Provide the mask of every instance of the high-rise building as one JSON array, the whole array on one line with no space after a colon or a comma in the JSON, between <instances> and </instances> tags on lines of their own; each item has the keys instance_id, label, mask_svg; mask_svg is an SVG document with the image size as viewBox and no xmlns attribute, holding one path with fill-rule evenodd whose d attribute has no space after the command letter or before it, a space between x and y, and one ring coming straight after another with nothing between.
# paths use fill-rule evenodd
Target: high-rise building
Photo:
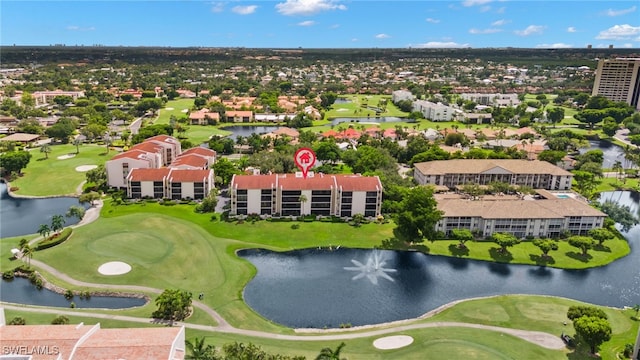
<instances>
[{"instance_id":1,"label":"high-rise building","mask_svg":"<svg viewBox=\"0 0 640 360\"><path fill-rule=\"evenodd\" d=\"M634 107L635 109L640 110L640 104L639 100L640 94L640 58L618 58L616 59L601 59L598 64L592 95L600 95L604 96L610 100L624 102Z\"/></svg>"}]
</instances>

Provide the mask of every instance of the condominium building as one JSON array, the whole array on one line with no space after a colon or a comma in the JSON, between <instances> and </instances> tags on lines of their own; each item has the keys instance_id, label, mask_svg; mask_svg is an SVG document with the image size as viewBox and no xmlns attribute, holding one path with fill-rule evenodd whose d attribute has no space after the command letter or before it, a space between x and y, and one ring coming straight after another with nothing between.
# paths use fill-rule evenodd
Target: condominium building
<instances>
[{"instance_id":1,"label":"condominium building","mask_svg":"<svg viewBox=\"0 0 640 360\"><path fill-rule=\"evenodd\" d=\"M596 72L596 76L592 92L592 96L601 95L613 101L624 102L635 108L636 110L640 110L640 58L619 58L615 59L603 59L599 60Z\"/></svg>"},{"instance_id":2,"label":"condominium building","mask_svg":"<svg viewBox=\"0 0 640 360\"><path fill-rule=\"evenodd\" d=\"M194 176L200 178L202 174L197 171L205 171L208 175L210 167L215 163L216 152L209 149L198 147L182 151L180 142L176 138L165 135L159 135L147 139L141 143L134 146L129 150L116 155L105 163L108 186L114 188L127 189L128 195L134 194L138 195L137 191L131 191L131 182L144 181L151 181L160 182L165 181L160 174L168 173L169 169L188 171L194 171ZM132 179L143 178L146 180L132 180L131 174L132 170L142 170L143 168L150 171L136 171L136 176ZM147 196L150 192L146 192L141 197ZM192 178L186 175L179 178ZM173 172L173 174L182 174L182 172ZM197 198L190 195L185 197ZM188 190L186 194L193 194ZM155 191L157 195L161 191ZM163 191L166 198L167 193Z\"/></svg>"},{"instance_id":3,"label":"condominium building","mask_svg":"<svg viewBox=\"0 0 640 360\"><path fill-rule=\"evenodd\" d=\"M242 175L234 175L230 187L231 206L230 215L246 215L250 214L292 216L297 216L311 214L325 216L351 217L356 214L361 214L368 217L378 216L381 212L382 196L383 189L380 180L377 176L373 176L326 174L311 174L306 178L296 174Z\"/></svg>"},{"instance_id":4,"label":"condominium building","mask_svg":"<svg viewBox=\"0 0 640 360\"><path fill-rule=\"evenodd\" d=\"M455 109L449 106L443 104L439 102L435 103L429 101L423 100L418 100L413 103L413 111L417 111L423 114L424 118L433 121L451 121L455 114Z\"/></svg>"},{"instance_id":5,"label":"condominium building","mask_svg":"<svg viewBox=\"0 0 640 360\"><path fill-rule=\"evenodd\" d=\"M557 190L567 190L571 188L573 174L547 162L535 160L497 159L453 159L418 163L414 163L414 178L418 184L424 185L428 184L453 188L460 185L470 184L487 185L493 182L500 182L507 183L513 186L527 186L538 189Z\"/></svg>"},{"instance_id":6,"label":"condominium building","mask_svg":"<svg viewBox=\"0 0 640 360\"><path fill-rule=\"evenodd\" d=\"M562 193L558 194L539 189L536 195L522 198L517 196L488 196L481 199L472 199L459 194L436 194L437 206L444 214L436 226L436 230L448 234L455 229L467 229L485 237L497 232L510 233L519 238L523 238L527 236L540 237L557 237L562 233L567 231L575 235L586 235L591 229L601 228L607 215L591 206L574 193Z\"/></svg>"},{"instance_id":7,"label":"condominium building","mask_svg":"<svg viewBox=\"0 0 640 360\"><path fill-rule=\"evenodd\" d=\"M1 359L40 360L54 360L67 359L71 360L114 359L156 359L181 360L185 358L185 326L146 328L101 328L100 324L92 325L77 324L69 325L5 325L4 320L4 309L0 308L2 323L0 323L0 343L2 347Z\"/></svg>"},{"instance_id":8,"label":"condominium building","mask_svg":"<svg viewBox=\"0 0 640 360\"><path fill-rule=\"evenodd\" d=\"M212 169L191 169L169 168L150 169L146 168L140 168L131 170L127 177L127 197L136 199L143 198L166 198L178 200L183 199L194 199L199 200L205 198L214 187L214 174Z\"/></svg>"}]
</instances>

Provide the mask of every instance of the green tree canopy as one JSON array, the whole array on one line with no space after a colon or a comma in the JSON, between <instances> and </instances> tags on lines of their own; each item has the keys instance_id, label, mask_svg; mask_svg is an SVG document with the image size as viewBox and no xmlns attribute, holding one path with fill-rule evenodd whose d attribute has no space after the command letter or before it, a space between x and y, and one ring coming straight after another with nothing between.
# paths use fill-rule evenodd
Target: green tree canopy
<instances>
[{"instance_id":1,"label":"green tree canopy","mask_svg":"<svg viewBox=\"0 0 640 360\"><path fill-rule=\"evenodd\" d=\"M417 186L408 190L398 205L398 212L394 215L394 219L397 226L394 230L394 234L400 239L407 242L421 242L425 239L435 240L435 225L441 219L443 212L437 209L437 203L433 196L433 188L429 186Z\"/></svg>"},{"instance_id":2,"label":"green tree canopy","mask_svg":"<svg viewBox=\"0 0 640 360\"><path fill-rule=\"evenodd\" d=\"M595 354L601 344L611 339L612 329L608 321L599 317L587 316L583 316L574 320L573 324L578 338L590 346L591 353Z\"/></svg>"},{"instance_id":3,"label":"green tree canopy","mask_svg":"<svg viewBox=\"0 0 640 360\"><path fill-rule=\"evenodd\" d=\"M589 249L593 248L594 242L594 241L591 237L583 236L573 236L569 237L568 241L570 245L579 249L582 251L582 255L587 255Z\"/></svg>"},{"instance_id":4,"label":"green tree canopy","mask_svg":"<svg viewBox=\"0 0 640 360\"><path fill-rule=\"evenodd\" d=\"M507 248L517 245L520 241L516 236L510 233L503 233L497 232L499 233L494 233L491 237L494 243L500 246L500 251L504 253L508 251Z\"/></svg>"}]
</instances>

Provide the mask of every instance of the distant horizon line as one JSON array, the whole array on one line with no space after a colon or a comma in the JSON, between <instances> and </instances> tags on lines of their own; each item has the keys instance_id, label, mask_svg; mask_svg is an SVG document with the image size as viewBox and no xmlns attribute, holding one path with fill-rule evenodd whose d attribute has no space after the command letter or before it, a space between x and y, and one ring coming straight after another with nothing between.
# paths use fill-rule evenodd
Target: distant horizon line
<instances>
[{"instance_id":1,"label":"distant horizon line","mask_svg":"<svg viewBox=\"0 0 640 360\"><path fill-rule=\"evenodd\" d=\"M149 48L163 48L186 49L245 49L268 50L366 50L457 50L479 50L496 49L501 50L506 49L510 50L514 49L525 50L628 50L630 51L635 50L640 51L640 47L615 47L611 45L607 47L524 47L510 46L464 47L361 47L266 47L228 46L182 46L160 45L102 45L98 44L90 45L78 44L70 45L66 44L28 45L14 44L8 45L4 44L0 44L0 48L23 48L27 47L46 48Z\"/></svg>"}]
</instances>

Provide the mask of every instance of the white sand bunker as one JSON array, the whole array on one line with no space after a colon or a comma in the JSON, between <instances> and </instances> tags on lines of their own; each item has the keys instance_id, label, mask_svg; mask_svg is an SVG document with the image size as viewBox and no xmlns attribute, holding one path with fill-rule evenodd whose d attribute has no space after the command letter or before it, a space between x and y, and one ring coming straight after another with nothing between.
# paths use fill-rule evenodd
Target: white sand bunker
<instances>
[{"instance_id":1,"label":"white sand bunker","mask_svg":"<svg viewBox=\"0 0 640 360\"><path fill-rule=\"evenodd\" d=\"M66 155L61 155L56 158L60 160L68 159L72 158L76 156L75 154L64 154Z\"/></svg>"},{"instance_id":2,"label":"white sand bunker","mask_svg":"<svg viewBox=\"0 0 640 360\"><path fill-rule=\"evenodd\" d=\"M175 109L171 107L166 107L165 110L170 111Z\"/></svg>"},{"instance_id":3,"label":"white sand bunker","mask_svg":"<svg viewBox=\"0 0 640 360\"><path fill-rule=\"evenodd\" d=\"M182 109L181 111L182 113L186 113L190 110L186 109Z\"/></svg>"},{"instance_id":4,"label":"white sand bunker","mask_svg":"<svg viewBox=\"0 0 640 360\"><path fill-rule=\"evenodd\" d=\"M373 342L373 346L378 349L384 350L395 349L401 348L409 345L413 343L414 339L410 336L404 335L399 335L395 336L391 336L377 339Z\"/></svg>"},{"instance_id":5,"label":"white sand bunker","mask_svg":"<svg viewBox=\"0 0 640 360\"><path fill-rule=\"evenodd\" d=\"M86 172L94 169L98 167L97 165L82 165L77 167L74 169L78 172Z\"/></svg>"},{"instance_id":6,"label":"white sand bunker","mask_svg":"<svg viewBox=\"0 0 640 360\"><path fill-rule=\"evenodd\" d=\"M350 110L345 108L344 108L340 108L335 111L340 112L345 112Z\"/></svg>"},{"instance_id":7,"label":"white sand bunker","mask_svg":"<svg viewBox=\"0 0 640 360\"><path fill-rule=\"evenodd\" d=\"M103 275L120 275L125 274L131 271L131 266L126 263L118 261L114 261L112 262L108 262L103 264L98 268L98 272Z\"/></svg>"}]
</instances>

